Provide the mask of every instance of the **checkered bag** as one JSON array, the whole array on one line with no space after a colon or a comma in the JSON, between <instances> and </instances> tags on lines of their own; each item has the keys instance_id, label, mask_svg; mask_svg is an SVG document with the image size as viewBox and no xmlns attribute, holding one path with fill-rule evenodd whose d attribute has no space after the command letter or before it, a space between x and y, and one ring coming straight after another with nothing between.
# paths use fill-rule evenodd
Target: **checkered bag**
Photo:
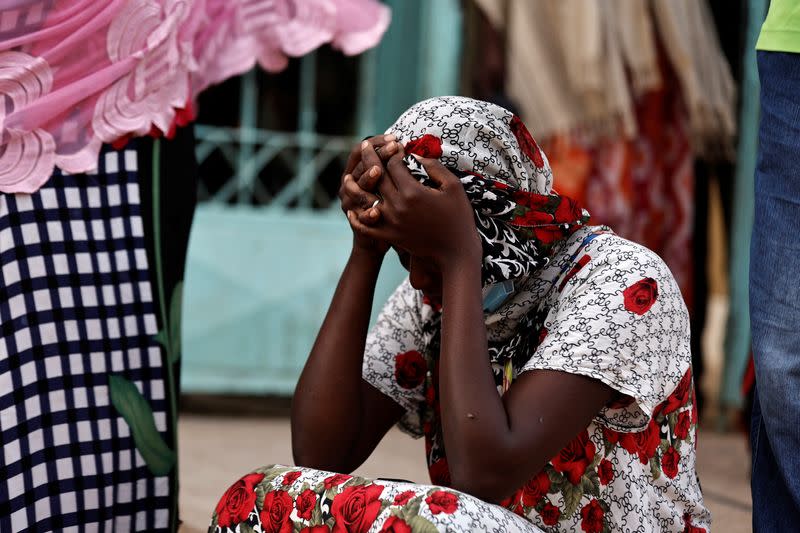
<instances>
[{"instance_id":1,"label":"checkered bag","mask_svg":"<svg viewBox=\"0 0 800 533\"><path fill-rule=\"evenodd\" d=\"M97 174L66 175L57 171L42 189L31 195L0 194L0 532L43 531L155 531L168 529L170 502L169 476L153 474L136 448L130 426L112 404L108 376L117 375L133 383L152 410L155 427L166 440L167 406L161 347L153 340L157 327L140 206L140 192L136 150L102 152Z\"/></svg>"}]
</instances>

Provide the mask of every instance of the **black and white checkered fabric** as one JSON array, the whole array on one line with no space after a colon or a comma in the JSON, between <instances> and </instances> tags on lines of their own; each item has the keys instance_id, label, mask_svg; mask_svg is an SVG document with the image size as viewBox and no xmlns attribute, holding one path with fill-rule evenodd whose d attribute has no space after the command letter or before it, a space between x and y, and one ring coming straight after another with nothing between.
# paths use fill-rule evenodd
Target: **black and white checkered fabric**
<instances>
[{"instance_id":1,"label":"black and white checkered fabric","mask_svg":"<svg viewBox=\"0 0 800 533\"><path fill-rule=\"evenodd\" d=\"M153 408L158 431L167 432L165 389L161 350L153 340L157 327L141 213L135 150L101 152L97 174L67 176L57 171L46 185L34 194L0 194L0 532L45 531L156 531L169 527L169 479L152 476L135 447L128 425L109 402L108 374L118 374L134 382Z\"/></svg>"}]
</instances>

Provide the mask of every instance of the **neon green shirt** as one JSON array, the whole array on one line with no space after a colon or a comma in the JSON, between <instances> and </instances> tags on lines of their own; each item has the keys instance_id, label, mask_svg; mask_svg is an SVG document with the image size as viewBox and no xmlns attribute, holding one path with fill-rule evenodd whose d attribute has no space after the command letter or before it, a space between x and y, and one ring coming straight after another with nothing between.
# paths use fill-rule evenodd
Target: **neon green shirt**
<instances>
[{"instance_id":1,"label":"neon green shirt","mask_svg":"<svg viewBox=\"0 0 800 533\"><path fill-rule=\"evenodd\" d=\"M767 17L763 25L755 49L761 50L800 53L800 0L771 0Z\"/></svg>"}]
</instances>

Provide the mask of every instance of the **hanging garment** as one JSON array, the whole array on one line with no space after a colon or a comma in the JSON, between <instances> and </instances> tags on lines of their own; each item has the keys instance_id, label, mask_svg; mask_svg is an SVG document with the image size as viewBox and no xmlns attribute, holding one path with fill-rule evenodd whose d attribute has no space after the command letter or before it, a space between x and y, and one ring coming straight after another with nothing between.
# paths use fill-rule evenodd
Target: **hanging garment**
<instances>
[{"instance_id":1,"label":"hanging garment","mask_svg":"<svg viewBox=\"0 0 800 533\"><path fill-rule=\"evenodd\" d=\"M103 146L96 173L70 175L57 171L36 194L0 194L0 450L0 531L14 532L89 529L124 531L175 531L177 524L176 417L177 377L180 354L180 289L194 199L184 191L195 184L192 130L186 129L170 142L137 139L122 151ZM160 222L168 211L169 224ZM164 173L173 180L161 180Z\"/></svg>"},{"instance_id":2,"label":"hanging garment","mask_svg":"<svg viewBox=\"0 0 800 533\"><path fill-rule=\"evenodd\" d=\"M255 0L22 0L3 10L0 22L0 93L6 103L0 111L0 192L34 192L49 178L55 166L72 174L95 170L101 145L130 136L147 135L153 128L165 133L193 119L193 99L206 87L252 68L257 62L269 72L284 69L290 56L300 56L329 41L346 54L357 54L377 44L389 22L389 9L374 0L282 0L270 2Z\"/></svg>"},{"instance_id":3,"label":"hanging garment","mask_svg":"<svg viewBox=\"0 0 800 533\"><path fill-rule=\"evenodd\" d=\"M558 135L545 145L554 174L558 176L558 191L576 199L592 213L593 221L614 227L618 234L648 247L663 257L678 282L688 306L692 309L692 265L689 250L691 245L693 212L693 156L689 142L688 124L676 87L667 85L667 89L646 93L636 98L637 126L639 133L635 139L629 140L621 137L589 140L579 135Z\"/></svg>"},{"instance_id":4,"label":"hanging garment","mask_svg":"<svg viewBox=\"0 0 800 533\"><path fill-rule=\"evenodd\" d=\"M676 73L687 107L693 149L698 153L712 151L732 157L731 143L735 132L735 86L717 40L712 18L705 3L692 0L623 0L615 2L583 2L579 0L474 0L494 26L505 35L507 52L506 90L537 137L546 141L554 135L580 132L592 139L604 136L632 138L637 134L635 97L661 87L659 45L664 49L672 70Z\"/></svg>"}]
</instances>

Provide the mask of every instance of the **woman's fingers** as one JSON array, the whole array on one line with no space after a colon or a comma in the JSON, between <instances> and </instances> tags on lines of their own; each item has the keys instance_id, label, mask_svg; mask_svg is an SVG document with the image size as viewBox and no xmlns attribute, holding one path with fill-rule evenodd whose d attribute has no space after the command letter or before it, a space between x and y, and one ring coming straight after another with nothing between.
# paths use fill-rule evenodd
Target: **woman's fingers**
<instances>
[{"instance_id":1,"label":"woman's fingers","mask_svg":"<svg viewBox=\"0 0 800 533\"><path fill-rule=\"evenodd\" d=\"M377 207L380 202L379 197L371 193L365 191L359 187L352 175L348 174L344 178L341 194L340 192L342 208L345 212L353 210L364 223L375 223L380 217L380 213Z\"/></svg>"},{"instance_id":2,"label":"woman's fingers","mask_svg":"<svg viewBox=\"0 0 800 533\"><path fill-rule=\"evenodd\" d=\"M371 226L363 222L355 211L349 210L346 214L351 227L356 233L364 237L380 241L389 242L390 232L386 230L388 229Z\"/></svg>"},{"instance_id":3,"label":"woman's fingers","mask_svg":"<svg viewBox=\"0 0 800 533\"><path fill-rule=\"evenodd\" d=\"M394 139L394 135L388 136L392 138L387 139L386 135L377 135L368 138L353 147L348 157L344 173L347 174L353 174L357 177L360 173L355 172L354 170L356 166L362 159L362 145L366 142L373 146L381 146Z\"/></svg>"},{"instance_id":4,"label":"woman's fingers","mask_svg":"<svg viewBox=\"0 0 800 533\"><path fill-rule=\"evenodd\" d=\"M416 154L410 154L414 157L421 163L429 177L441 187L448 185L460 184L460 180L441 163L438 159L428 158L424 158Z\"/></svg>"},{"instance_id":5,"label":"woman's fingers","mask_svg":"<svg viewBox=\"0 0 800 533\"><path fill-rule=\"evenodd\" d=\"M405 155L404 151L401 146L397 153L391 157L386 166L388 175L392 180L398 190L405 194L409 194L417 188L424 188L411 174L408 167L403 159Z\"/></svg>"},{"instance_id":6,"label":"woman's fingers","mask_svg":"<svg viewBox=\"0 0 800 533\"><path fill-rule=\"evenodd\" d=\"M399 149L399 145L395 140L394 135L387 135L382 138L387 143L380 145L366 141L362 142L361 147L361 161L365 170L361 175L356 174L359 186L368 191L374 191L384 173L384 161L393 155Z\"/></svg>"}]
</instances>

